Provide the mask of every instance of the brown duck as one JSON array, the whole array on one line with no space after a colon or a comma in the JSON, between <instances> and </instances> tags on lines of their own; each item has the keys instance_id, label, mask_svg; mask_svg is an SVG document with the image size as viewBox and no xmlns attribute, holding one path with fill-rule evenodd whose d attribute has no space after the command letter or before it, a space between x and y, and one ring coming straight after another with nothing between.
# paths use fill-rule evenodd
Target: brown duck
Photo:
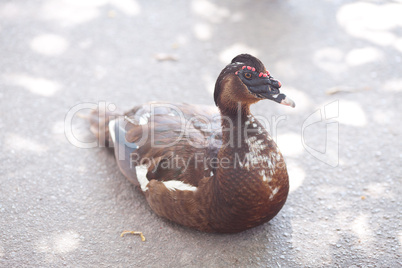
<instances>
[{"instance_id":1,"label":"brown duck","mask_svg":"<svg viewBox=\"0 0 402 268\"><path fill-rule=\"evenodd\" d=\"M281 210L287 198L289 187L287 169L282 155L277 146L263 126L250 112L250 105L264 99L272 100L278 103L294 107L294 102L278 91L282 84L273 78L259 59L247 54L237 55L220 73L215 86L214 99L217 107L195 105L154 102L138 106L123 114L108 114L101 116L95 111L91 117L91 128L95 135L114 147L114 151L119 168L128 180L139 187L144 194L148 203L155 213L176 223L203 231L229 233L239 232L257 226L270 220Z\"/></svg>"}]
</instances>

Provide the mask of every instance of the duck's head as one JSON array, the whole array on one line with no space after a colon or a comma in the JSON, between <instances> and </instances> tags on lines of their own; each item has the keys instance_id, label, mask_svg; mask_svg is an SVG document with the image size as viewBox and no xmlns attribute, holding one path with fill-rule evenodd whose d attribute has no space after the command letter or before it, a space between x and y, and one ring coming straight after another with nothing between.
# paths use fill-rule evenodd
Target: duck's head
<instances>
[{"instance_id":1,"label":"duck's head","mask_svg":"<svg viewBox=\"0 0 402 268\"><path fill-rule=\"evenodd\" d=\"M215 87L214 97L215 103L220 109L234 109L241 103L248 106L261 100L268 99L287 106L295 107L295 103L285 95L280 92L281 83L273 78L260 60L255 57L248 54L242 54L237 56L223 69L218 78Z\"/></svg>"}]
</instances>

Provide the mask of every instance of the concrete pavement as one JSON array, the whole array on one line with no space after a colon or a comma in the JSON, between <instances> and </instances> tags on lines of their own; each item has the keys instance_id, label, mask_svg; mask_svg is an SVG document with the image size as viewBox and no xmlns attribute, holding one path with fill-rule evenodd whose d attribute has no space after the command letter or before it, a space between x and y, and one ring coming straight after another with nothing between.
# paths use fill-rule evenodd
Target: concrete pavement
<instances>
[{"instance_id":1,"label":"concrete pavement","mask_svg":"<svg viewBox=\"0 0 402 268\"><path fill-rule=\"evenodd\" d=\"M176 1L103 0L97 1L14 0L0 2L0 267L347 267L396 267L402 265L402 216L401 155L402 41L402 1L295 1L212 1L208 0ZM284 208L271 222L243 233L231 235L208 234L190 230L161 219L152 212L141 195L119 172L112 154L103 148L83 149L70 144L65 134L65 118L76 104L110 102L124 110L143 102L160 100L213 105L214 82L221 69L238 53L250 53L259 57L274 76L282 82L284 92L296 102L296 110L269 101L261 102L253 107L254 114L268 118L273 133L287 161L291 180L291 192ZM74 135L81 140L91 141L87 123L75 116L71 124ZM136 236L118 236L125 229L141 230L147 238L146 243Z\"/></svg>"}]
</instances>

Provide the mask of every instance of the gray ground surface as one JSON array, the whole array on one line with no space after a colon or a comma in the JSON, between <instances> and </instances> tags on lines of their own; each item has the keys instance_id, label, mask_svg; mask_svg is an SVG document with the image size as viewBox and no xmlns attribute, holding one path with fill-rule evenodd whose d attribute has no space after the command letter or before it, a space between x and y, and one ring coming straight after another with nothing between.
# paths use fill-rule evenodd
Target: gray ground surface
<instances>
[{"instance_id":1,"label":"gray ground surface","mask_svg":"<svg viewBox=\"0 0 402 268\"><path fill-rule=\"evenodd\" d=\"M290 0L276 1L134 1L89 1L18 0L0 1L0 267L57 267L61 266L84 267L128 266L167 267L395 267L402 265L401 188L402 36L402 1ZM212 92L216 76L232 57L243 51L257 55L283 84L283 91L297 103L296 110L267 101L253 106L253 114L269 118L277 133L276 137L288 164L292 188L286 206L271 222L243 233L232 235L207 234L187 229L161 219L152 212L141 195L120 173L111 154L102 148L80 149L68 142L64 133L64 120L70 109L79 103L109 101L123 109L152 100L181 101L190 103L213 104ZM85 120L74 118L74 134L81 139L90 139ZM138 236L118 237L124 229L141 230L148 240L142 243ZM173 55L178 61L158 61L154 56L160 53ZM312 156L313 149L323 152L327 146L327 154ZM329 95L327 91L334 88L345 92ZM308 117L317 123L306 127ZM327 113L318 114L326 106Z\"/></svg>"}]
</instances>

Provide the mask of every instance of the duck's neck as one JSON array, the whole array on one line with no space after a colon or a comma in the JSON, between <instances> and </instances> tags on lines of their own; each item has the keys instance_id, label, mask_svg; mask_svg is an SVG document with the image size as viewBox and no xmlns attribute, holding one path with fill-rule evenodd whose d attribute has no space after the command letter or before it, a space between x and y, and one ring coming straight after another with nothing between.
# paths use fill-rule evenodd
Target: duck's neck
<instances>
[{"instance_id":1,"label":"duck's neck","mask_svg":"<svg viewBox=\"0 0 402 268\"><path fill-rule=\"evenodd\" d=\"M218 155L218 157L227 157L227 154L235 152L240 153L244 149L243 147L245 140L250 135L245 130L250 123L250 119L252 115L250 111L250 105L246 104L238 103L236 108L228 109L221 109L221 113L222 121L221 123L222 127L222 139L224 147L224 150L220 150L222 154Z\"/></svg>"},{"instance_id":2,"label":"duck's neck","mask_svg":"<svg viewBox=\"0 0 402 268\"><path fill-rule=\"evenodd\" d=\"M250 189L245 190L245 188L252 188L261 189L260 184L263 180L258 180L262 173L263 167L260 160L266 159L263 149L269 147L269 142L266 137L267 133L260 123L251 115L249 105L240 105L238 110L221 110L222 122L222 146L218 153L218 158L220 165L217 169L214 185L215 191L218 193L220 205L224 203L229 207L241 200L246 200L240 195L248 194ZM249 203L255 201L247 199ZM265 170L263 174L269 174Z\"/></svg>"}]
</instances>

